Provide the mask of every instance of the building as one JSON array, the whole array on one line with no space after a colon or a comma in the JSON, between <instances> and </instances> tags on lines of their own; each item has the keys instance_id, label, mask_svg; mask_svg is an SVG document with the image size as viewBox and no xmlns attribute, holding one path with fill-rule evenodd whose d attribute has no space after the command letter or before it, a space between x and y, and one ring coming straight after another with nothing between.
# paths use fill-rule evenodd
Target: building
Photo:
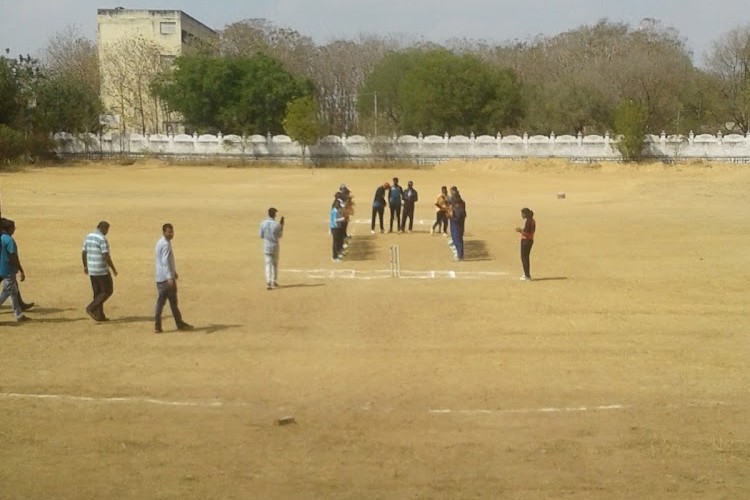
<instances>
[{"instance_id":1,"label":"building","mask_svg":"<svg viewBox=\"0 0 750 500\"><path fill-rule=\"evenodd\" d=\"M107 125L122 132L157 133L175 133L183 130L179 114L169 111L159 99L151 95L150 87L155 78L170 67L176 57L197 46L215 47L218 42L218 33L180 10L132 10L119 7L112 9L98 9L97 13L99 58L101 78L101 97L108 114Z\"/></svg>"}]
</instances>

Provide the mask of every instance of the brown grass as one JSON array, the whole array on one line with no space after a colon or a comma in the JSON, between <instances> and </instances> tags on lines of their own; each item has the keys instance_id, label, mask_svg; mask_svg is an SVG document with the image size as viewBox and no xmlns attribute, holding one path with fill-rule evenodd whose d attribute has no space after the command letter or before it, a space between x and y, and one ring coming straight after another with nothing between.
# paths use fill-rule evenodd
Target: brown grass
<instances>
[{"instance_id":1,"label":"brown grass","mask_svg":"<svg viewBox=\"0 0 750 500\"><path fill-rule=\"evenodd\" d=\"M747 498L750 443L748 374L747 250L750 246L750 170L745 166L696 163L667 165L576 164L560 161L451 162L429 169L186 168L145 160L130 166L91 164L0 173L3 215L17 220L16 236L28 278L22 285L24 299L38 302L29 324L16 325L6 305L0 319L0 498L446 498ZM371 235L368 224L354 223L350 259L337 265L330 261L327 217L332 194L343 181L355 192L359 219L369 220L369 202L376 186L394 176L413 181L420 194L415 233ZM174 223L181 309L197 331L177 333L168 317L164 336L153 335L153 247L165 221ZM113 257L120 273L106 308L113 321L97 326L83 312L91 291L80 264L81 239L102 219L110 220ZM467 262L453 263L444 238L428 234L439 185L458 185L468 204ZM389 246L399 244L403 270L509 273L477 279L317 279L296 271L346 269L364 273L388 269ZM258 225L271 204L287 219L282 245L280 290L265 291ZM538 233L532 256L533 283L519 282L517 227L522 205L537 213ZM292 414L297 424L278 426L275 419Z\"/></svg>"}]
</instances>

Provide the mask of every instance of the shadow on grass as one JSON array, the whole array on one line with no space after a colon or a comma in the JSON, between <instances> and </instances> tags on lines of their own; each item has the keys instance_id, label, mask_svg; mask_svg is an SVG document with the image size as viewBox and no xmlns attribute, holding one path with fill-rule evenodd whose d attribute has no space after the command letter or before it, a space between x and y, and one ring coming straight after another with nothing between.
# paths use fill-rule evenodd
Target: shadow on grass
<instances>
[{"instance_id":1,"label":"shadow on grass","mask_svg":"<svg viewBox=\"0 0 750 500\"><path fill-rule=\"evenodd\" d=\"M297 288L318 287L325 286L325 284L323 283L294 283L296 284L291 284L279 285L275 288L278 289Z\"/></svg>"},{"instance_id":2,"label":"shadow on grass","mask_svg":"<svg viewBox=\"0 0 750 500\"><path fill-rule=\"evenodd\" d=\"M488 261L493 260L489 252L486 241L482 240L469 240L464 242L464 261Z\"/></svg>"},{"instance_id":3,"label":"shadow on grass","mask_svg":"<svg viewBox=\"0 0 750 500\"><path fill-rule=\"evenodd\" d=\"M351 261L358 261L373 260L376 252L376 238L373 234L372 235L364 236L355 237L349 240L349 245L346 254L346 260Z\"/></svg>"}]
</instances>

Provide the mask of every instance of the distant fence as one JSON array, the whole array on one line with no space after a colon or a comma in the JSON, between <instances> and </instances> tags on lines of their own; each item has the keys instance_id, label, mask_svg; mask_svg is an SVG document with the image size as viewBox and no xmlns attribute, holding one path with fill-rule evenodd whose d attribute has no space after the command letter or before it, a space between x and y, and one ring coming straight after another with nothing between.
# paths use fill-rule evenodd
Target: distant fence
<instances>
[{"instance_id":1,"label":"distant fence","mask_svg":"<svg viewBox=\"0 0 750 500\"><path fill-rule=\"evenodd\" d=\"M419 163L437 163L454 159L525 158L564 158L587 161L612 160L616 161L622 158L616 146L617 139L604 135L550 135L466 136L430 135L409 136L371 138L359 135L326 136L315 145L307 148L306 157L317 163L342 161L379 160L405 161ZM302 147L286 135L254 135L243 137L236 135L151 135L106 133L100 136L92 134L76 136L62 132L55 135L57 146L56 152L63 156L89 154L197 158L218 157L248 160L266 160L284 162L296 162L302 159ZM699 159L750 162L750 134L710 135L662 135L646 135L645 156L667 160Z\"/></svg>"}]
</instances>

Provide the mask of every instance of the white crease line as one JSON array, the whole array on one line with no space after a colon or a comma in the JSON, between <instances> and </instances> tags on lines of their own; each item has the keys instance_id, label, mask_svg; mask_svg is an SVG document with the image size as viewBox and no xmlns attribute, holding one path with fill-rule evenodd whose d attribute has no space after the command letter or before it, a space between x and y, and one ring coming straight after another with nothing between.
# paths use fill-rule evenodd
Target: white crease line
<instances>
[{"instance_id":1,"label":"white crease line","mask_svg":"<svg viewBox=\"0 0 750 500\"><path fill-rule=\"evenodd\" d=\"M614 404L616 405L610 405L590 407L564 407L560 408L552 407L548 407L533 409L506 409L490 410L486 409L464 410L438 409L434 409L428 410L428 413L435 414L455 414L472 415L483 414L487 415L494 414L503 414L514 413L518 414L539 413L557 413L576 412L599 411L606 411L621 410L628 407L624 405Z\"/></svg>"},{"instance_id":2,"label":"white crease line","mask_svg":"<svg viewBox=\"0 0 750 500\"><path fill-rule=\"evenodd\" d=\"M138 397L97 397L51 394L32 394L10 393L0 393L0 398L33 399L52 399L72 401L118 403L122 402L127 403L145 403L166 406L191 407L212 407L235 406L248 406L248 403L227 403L219 401L190 402L188 401L169 401L152 398Z\"/></svg>"},{"instance_id":3,"label":"white crease line","mask_svg":"<svg viewBox=\"0 0 750 500\"><path fill-rule=\"evenodd\" d=\"M293 269L282 269L281 272L303 274L312 279L353 279L366 280L388 278L392 278L390 270L373 270L335 269L313 269L309 270ZM500 272L480 271L476 272L468 271L441 271L437 270L417 271L401 270L399 277L403 279L482 279L506 276L511 273L505 272Z\"/></svg>"}]
</instances>

